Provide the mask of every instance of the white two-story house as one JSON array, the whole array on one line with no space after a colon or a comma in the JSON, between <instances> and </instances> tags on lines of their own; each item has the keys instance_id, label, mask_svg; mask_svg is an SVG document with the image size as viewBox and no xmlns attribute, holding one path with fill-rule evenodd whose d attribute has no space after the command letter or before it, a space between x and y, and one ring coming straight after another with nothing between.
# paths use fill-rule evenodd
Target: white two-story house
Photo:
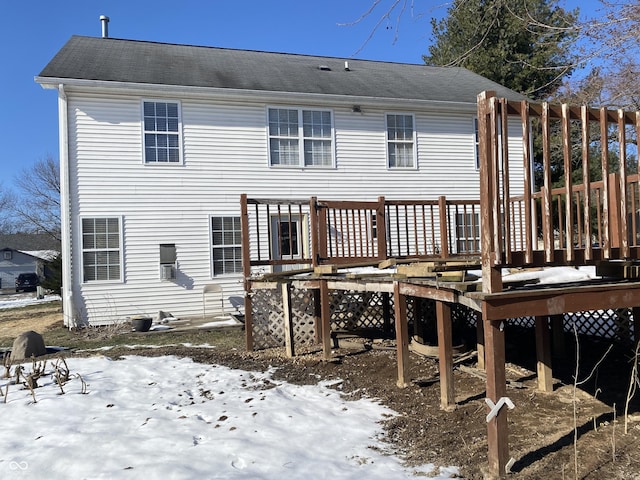
<instances>
[{"instance_id":1,"label":"white two-story house","mask_svg":"<svg viewBox=\"0 0 640 480\"><path fill-rule=\"evenodd\" d=\"M99 324L164 310L178 317L203 315L203 288L218 283L227 297L243 294L240 237L240 194L271 198L376 199L379 195L394 199L480 198L477 154L476 95L485 90L495 90L498 96L521 100L518 94L465 69L168 44L141 41L73 36L35 79L42 87L57 90L59 114L64 280L63 299L66 325ZM513 132L512 161L519 162L522 138Z\"/></svg>"}]
</instances>

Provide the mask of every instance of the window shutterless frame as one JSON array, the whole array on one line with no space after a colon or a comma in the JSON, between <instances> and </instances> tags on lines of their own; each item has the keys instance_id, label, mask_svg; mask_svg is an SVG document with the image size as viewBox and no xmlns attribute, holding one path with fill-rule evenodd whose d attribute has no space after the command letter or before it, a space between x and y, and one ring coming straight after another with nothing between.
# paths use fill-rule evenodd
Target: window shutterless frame
<instances>
[{"instance_id":1,"label":"window shutterless frame","mask_svg":"<svg viewBox=\"0 0 640 480\"><path fill-rule=\"evenodd\" d=\"M143 149L142 153L143 163L149 165L183 165L182 125L181 104L177 100L157 99L143 99L141 103L142 143Z\"/></svg>"},{"instance_id":2,"label":"window shutterless frame","mask_svg":"<svg viewBox=\"0 0 640 480\"><path fill-rule=\"evenodd\" d=\"M417 138L414 114L391 112L385 113L385 126L386 144L387 168L392 170L401 169L417 169Z\"/></svg>"},{"instance_id":3,"label":"window shutterless frame","mask_svg":"<svg viewBox=\"0 0 640 480\"><path fill-rule=\"evenodd\" d=\"M294 107L270 106L266 110L266 124L268 148L269 166L278 168L285 167L308 168L335 168L335 136L332 110Z\"/></svg>"},{"instance_id":4,"label":"window shutterless frame","mask_svg":"<svg viewBox=\"0 0 640 480\"><path fill-rule=\"evenodd\" d=\"M79 220L80 245L82 254L81 259L82 283L113 282L120 283L124 281L123 236L123 220L121 216L82 216Z\"/></svg>"},{"instance_id":5,"label":"window shutterless frame","mask_svg":"<svg viewBox=\"0 0 640 480\"><path fill-rule=\"evenodd\" d=\"M211 249L211 278L221 275L242 273L242 256L241 227L240 216L228 215L210 215L209 220L210 243Z\"/></svg>"}]
</instances>

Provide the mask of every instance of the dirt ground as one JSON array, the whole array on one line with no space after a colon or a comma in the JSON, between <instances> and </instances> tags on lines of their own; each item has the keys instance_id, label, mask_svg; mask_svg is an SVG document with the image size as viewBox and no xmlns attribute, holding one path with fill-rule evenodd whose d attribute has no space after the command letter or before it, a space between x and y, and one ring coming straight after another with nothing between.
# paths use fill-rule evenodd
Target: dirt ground
<instances>
[{"instance_id":1,"label":"dirt ground","mask_svg":"<svg viewBox=\"0 0 640 480\"><path fill-rule=\"evenodd\" d=\"M630 351L617 347L608 353L597 369L593 370L608 346L581 339L579 380L590 379L574 392L573 379L575 372L575 342L569 337L565 357L554 359L555 392L547 395L536 390L535 365L531 363L534 341L527 331L507 330L509 394L516 408L508 412L510 453L515 460L509 479L571 479L578 478L590 480L640 479L640 411L637 399L632 402L625 435L625 400L629 383ZM318 348L291 359L285 358L283 348L250 353L234 348L202 349L171 347L133 352L127 349L127 354L188 356L197 361L251 370L263 370L271 366L277 367L276 378L299 384L317 383L319 379L343 379L337 386L347 398L374 397L400 414L384 422L387 439L392 449L410 464L433 463L438 466L458 465L462 478L482 480L487 462L485 389L481 373L476 370L474 357L462 362L464 370L455 371L456 410L449 412L440 409L437 359L410 355L411 386L403 389L396 387L397 370L393 340L360 340L346 349L334 350L335 361L323 362ZM0 337L12 332L33 328L41 331L61 318L61 313L35 309L18 316L14 310L7 316L0 310ZM239 344L243 332L238 330L227 334L237 336ZM202 332L204 342L208 333Z\"/></svg>"}]
</instances>

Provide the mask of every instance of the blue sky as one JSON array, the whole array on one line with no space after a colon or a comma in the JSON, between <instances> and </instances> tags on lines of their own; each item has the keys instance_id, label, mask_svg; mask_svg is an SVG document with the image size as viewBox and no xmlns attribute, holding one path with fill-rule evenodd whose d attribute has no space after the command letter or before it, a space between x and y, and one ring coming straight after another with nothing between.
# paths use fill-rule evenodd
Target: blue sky
<instances>
[{"instance_id":1,"label":"blue sky","mask_svg":"<svg viewBox=\"0 0 640 480\"><path fill-rule=\"evenodd\" d=\"M51 155L58 159L57 93L43 89L33 80L71 35L101 36L99 16L103 14L110 17L109 32L110 37L164 42L342 57L347 57L409 63L422 63L422 54L427 53L431 37L430 17L442 17L446 12L446 0L415 0L414 10L407 9L400 23L396 42L396 13L389 21L383 21L376 33L367 41L374 26L392 0L385 0L365 21L353 26L340 26L357 19L370 8L375 0L331 0L315 1L293 0L210 0L206 1L184 0L179 2L162 0L65 0L58 2L40 0L3 2L0 18L0 55L2 70L0 77L4 111L0 118L0 184L11 188L13 179L36 161ZM567 5L577 4L578 0L567 0Z\"/></svg>"}]
</instances>

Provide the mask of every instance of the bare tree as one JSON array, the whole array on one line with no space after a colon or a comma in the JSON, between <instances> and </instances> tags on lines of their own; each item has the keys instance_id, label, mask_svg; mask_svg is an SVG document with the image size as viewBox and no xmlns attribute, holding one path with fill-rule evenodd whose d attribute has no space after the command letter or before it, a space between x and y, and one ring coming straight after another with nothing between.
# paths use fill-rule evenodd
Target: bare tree
<instances>
[{"instance_id":1,"label":"bare tree","mask_svg":"<svg viewBox=\"0 0 640 480\"><path fill-rule=\"evenodd\" d=\"M10 203L11 197L10 192L3 188L3 184L0 184L0 234L6 234L15 233L15 226L13 220L11 208L10 209L11 201Z\"/></svg>"},{"instance_id":2,"label":"bare tree","mask_svg":"<svg viewBox=\"0 0 640 480\"><path fill-rule=\"evenodd\" d=\"M581 84L568 86L569 91L573 86L573 94L579 91L586 103L615 105L625 108L640 109L640 85L637 80L640 69L640 4L635 0L618 0L614 2L607 0L599 0L600 5L593 18L582 20L579 26L581 42L579 46L579 55L589 72L586 79L581 80Z\"/></svg>"},{"instance_id":3,"label":"bare tree","mask_svg":"<svg viewBox=\"0 0 640 480\"><path fill-rule=\"evenodd\" d=\"M15 178L16 191L7 192L6 203L15 223L21 231L46 233L60 241L60 177L58 161L49 155L45 158L37 161L30 167L23 170L20 175Z\"/></svg>"}]
</instances>

